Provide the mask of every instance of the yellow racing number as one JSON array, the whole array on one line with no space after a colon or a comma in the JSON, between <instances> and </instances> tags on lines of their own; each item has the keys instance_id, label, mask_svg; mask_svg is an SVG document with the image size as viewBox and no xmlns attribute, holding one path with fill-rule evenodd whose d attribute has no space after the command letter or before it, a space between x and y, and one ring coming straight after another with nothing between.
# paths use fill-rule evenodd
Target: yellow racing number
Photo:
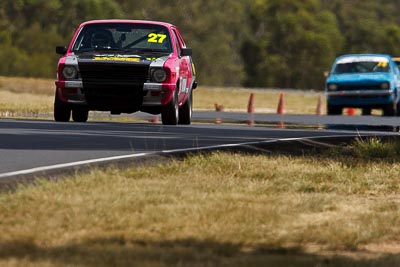
<instances>
[{"instance_id":1,"label":"yellow racing number","mask_svg":"<svg viewBox=\"0 0 400 267\"><path fill-rule=\"evenodd\" d=\"M387 67L388 63L389 62L379 62L377 65L377 67L383 67L383 68Z\"/></svg>"},{"instance_id":2,"label":"yellow racing number","mask_svg":"<svg viewBox=\"0 0 400 267\"><path fill-rule=\"evenodd\" d=\"M167 36L166 34L161 34L152 33L148 34L148 42L151 43L163 43Z\"/></svg>"}]
</instances>

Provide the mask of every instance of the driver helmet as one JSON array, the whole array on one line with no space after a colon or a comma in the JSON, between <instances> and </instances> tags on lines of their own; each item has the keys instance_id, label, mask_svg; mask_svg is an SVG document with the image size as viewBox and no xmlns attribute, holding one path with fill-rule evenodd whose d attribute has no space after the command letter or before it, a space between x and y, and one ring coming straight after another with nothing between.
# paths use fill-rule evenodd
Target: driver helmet
<instances>
[{"instance_id":1,"label":"driver helmet","mask_svg":"<svg viewBox=\"0 0 400 267\"><path fill-rule=\"evenodd\" d=\"M92 35L91 42L92 47L96 48L97 47L106 47L110 46L110 41L109 36L108 36L104 33L95 33Z\"/></svg>"}]
</instances>

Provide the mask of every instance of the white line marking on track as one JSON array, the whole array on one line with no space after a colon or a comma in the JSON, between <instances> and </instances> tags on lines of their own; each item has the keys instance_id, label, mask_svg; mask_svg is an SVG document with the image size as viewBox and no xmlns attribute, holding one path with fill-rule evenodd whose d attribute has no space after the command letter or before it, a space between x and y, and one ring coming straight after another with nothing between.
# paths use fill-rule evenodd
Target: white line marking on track
<instances>
[{"instance_id":1,"label":"white line marking on track","mask_svg":"<svg viewBox=\"0 0 400 267\"><path fill-rule=\"evenodd\" d=\"M76 167L84 165L98 163L102 163L124 159L134 158L138 158L146 156L161 154L165 154L181 152L186 152L202 150L233 147L250 145L271 143L275 142L284 141L289 141L317 139L324 138L347 137L351 137L362 136L358 133L355 135L339 135L317 136L306 137L290 138L276 139L260 141L256 141L240 143L216 145L210 146L191 148L181 149L163 150L159 152L140 153L109 157L87 160L73 162L39 167L17 171L9 172L0 174L0 179L23 175L31 175L35 173L43 172L71 167Z\"/></svg>"},{"instance_id":2,"label":"white line marking on track","mask_svg":"<svg viewBox=\"0 0 400 267\"><path fill-rule=\"evenodd\" d=\"M47 171L65 168L70 167L75 167L88 164L99 163L117 160L131 158L136 158L148 155L155 154L153 153L140 153L136 154L133 154L117 156L88 160L59 164L52 165L39 167L28 169L17 171L4 173L0 174L0 179L3 178L15 176L32 174L34 173Z\"/></svg>"}]
</instances>

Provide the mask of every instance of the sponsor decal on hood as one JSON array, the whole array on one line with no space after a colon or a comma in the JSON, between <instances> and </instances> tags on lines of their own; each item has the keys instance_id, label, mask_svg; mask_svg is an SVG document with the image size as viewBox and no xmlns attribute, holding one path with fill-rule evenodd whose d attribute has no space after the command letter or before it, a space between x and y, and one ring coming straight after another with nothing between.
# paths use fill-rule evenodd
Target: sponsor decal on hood
<instances>
[{"instance_id":1,"label":"sponsor decal on hood","mask_svg":"<svg viewBox=\"0 0 400 267\"><path fill-rule=\"evenodd\" d=\"M94 55L92 59L96 61L98 60L103 61L125 61L138 62L142 61L142 57L138 56L120 55Z\"/></svg>"}]
</instances>

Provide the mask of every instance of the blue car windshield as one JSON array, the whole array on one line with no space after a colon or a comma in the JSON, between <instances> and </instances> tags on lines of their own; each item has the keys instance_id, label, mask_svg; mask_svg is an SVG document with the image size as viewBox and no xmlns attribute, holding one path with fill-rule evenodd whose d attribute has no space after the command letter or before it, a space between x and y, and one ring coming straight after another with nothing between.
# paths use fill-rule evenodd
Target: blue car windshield
<instances>
[{"instance_id":1,"label":"blue car windshield","mask_svg":"<svg viewBox=\"0 0 400 267\"><path fill-rule=\"evenodd\" d=\"M385 61L378 62L374 61L361 61L359 62L349 62L337 63L333 71L334 74L360 73L384 72L389 72L390 70L389 63Z\"/></svg>"},{"instance_id":2,"label":"blue car windshield","mask_svg":"<svg viewBox=\"0 0 400 267\"><path fill-rule=\"evenodd\" d=\"M150 24L126 23L100 23L96 24L89 24L83 27L76 39L72 48L72 51L78 53L92 51L112 51L132 53L149 52L171 53L172 51L171 39L167 28L163 26Z\"/></svg>"}]
</instances>

